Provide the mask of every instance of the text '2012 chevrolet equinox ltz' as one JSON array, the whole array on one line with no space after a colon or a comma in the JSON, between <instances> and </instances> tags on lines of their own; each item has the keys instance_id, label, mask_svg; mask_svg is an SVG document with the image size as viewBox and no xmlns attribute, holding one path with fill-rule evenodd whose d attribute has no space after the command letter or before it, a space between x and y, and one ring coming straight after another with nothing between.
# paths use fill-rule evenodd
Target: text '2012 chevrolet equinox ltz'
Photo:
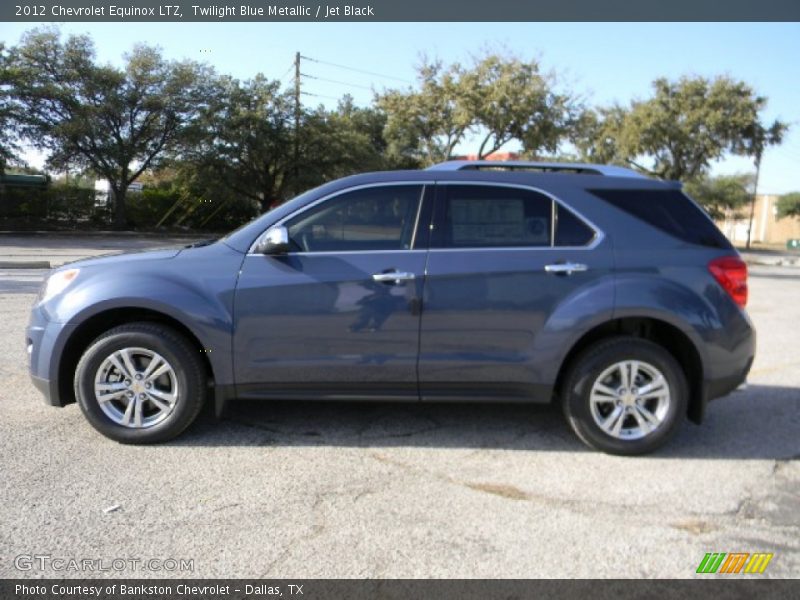
<instances>
[{"instance_id":1,"label":"text '2012 chevrolet equinox ltz'","mask_svg":"<svg viewBox=\"0 0 800 600\"><path fill-rule=\"evenodd\" d=\"M569 425L587 445L614 454L643 454L661 446L685 417L700 423L709 400L729 393L744 381L754 358L755 333L744 308L747 298L747 266L705 213L675 183L652 180L616 166L543 163L490 163L462 161L441 164L426 170L372 173L337 180L310 191L265 214L214 243L86 260L59 267L48 277L33 308L27 339L32 379L52 406L77 402L92 426L111 439L129 443L161 442L177 436L192 423L208 398L219 413L231 399L368 399L432 402L450 400L560 402Z\"/></svg>"}]
</instances>

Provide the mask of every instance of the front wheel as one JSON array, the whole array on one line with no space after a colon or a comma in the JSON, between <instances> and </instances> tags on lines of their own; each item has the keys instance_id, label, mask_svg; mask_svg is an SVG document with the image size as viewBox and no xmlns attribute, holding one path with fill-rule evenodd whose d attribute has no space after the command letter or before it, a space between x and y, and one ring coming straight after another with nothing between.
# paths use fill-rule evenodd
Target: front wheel
<instances>
[{"instance_id":1,"label":"front wheel","mask_svg":"<svg viewBox=\"0 0 800 600\"><path fill-rule=\"evenodd\" d=\"M195 420L203 405L206 396L205 371L198 351L182 336L171 328L156 323L135 323L114 328L97 338L84 353L76 369L74 384L76 398L87 420L103 435L122 443L152 443L166 441L179 435Z\"/></svg>"},{"instance_id":2,"label":"front wheel","mask_svg":"<svg viewBox=\"0 0 800 600\"><path fill-rule=\"evenodd\" d=\"M562 392L562 407L568 423L581 440L591 447L611 454L634 455L649 453L666 443L676 432L688 401L688 386L684 372L673 356L662 347L650 341L632 337L615 337L595 344L582 352L573 363L564 381Z\"/></svg>"}]
</instances>

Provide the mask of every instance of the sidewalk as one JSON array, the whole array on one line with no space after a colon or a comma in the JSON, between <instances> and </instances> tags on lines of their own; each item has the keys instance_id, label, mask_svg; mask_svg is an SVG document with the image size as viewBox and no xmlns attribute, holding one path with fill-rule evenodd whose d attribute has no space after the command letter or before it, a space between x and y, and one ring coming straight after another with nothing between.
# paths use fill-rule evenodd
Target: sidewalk
<instances>
[{"instance_id":1,"label":"sidewalk","mask_svg":"<svg viewBox=\"0 0 800 600\"><path fill-rule=\"evenodd\" d=\"M744 261L749 265L779 266L790 267L800 267L800 252L760 249L749 249L751 250L738 249Z\"/></svg>"},{"instance_id":2,"label":"sidewalk","mask_svg":"<svg viewBox=\"0 0 800 600\"><path fill-rule=\"evenodd\" d=\"M69 262L89 257L133 251L186 245L212 236L208 235L168 235L146 234L135 232L88 232L84 233L38 232L17 233L13 232L0 232L0 268L48 269Z\"/></svg>"}]
</instances>

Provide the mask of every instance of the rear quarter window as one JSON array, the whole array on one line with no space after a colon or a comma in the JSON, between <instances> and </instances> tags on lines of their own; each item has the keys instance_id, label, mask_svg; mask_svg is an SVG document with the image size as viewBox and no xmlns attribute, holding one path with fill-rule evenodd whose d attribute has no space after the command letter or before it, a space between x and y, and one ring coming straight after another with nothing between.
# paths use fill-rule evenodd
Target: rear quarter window
<instances>
[{"instance_id":1,"label":"rear quarter window","mask_svg":"<svg viewBox=\"0 0 800 600\"><path fill-rule=\"evenodd\" d=\"M588 191L617 208L674 237L690 244L727 249L732 248L731 244L719 230L705 212L687 196L679 190L596 189Z\"/></svg>"}]
</instances>

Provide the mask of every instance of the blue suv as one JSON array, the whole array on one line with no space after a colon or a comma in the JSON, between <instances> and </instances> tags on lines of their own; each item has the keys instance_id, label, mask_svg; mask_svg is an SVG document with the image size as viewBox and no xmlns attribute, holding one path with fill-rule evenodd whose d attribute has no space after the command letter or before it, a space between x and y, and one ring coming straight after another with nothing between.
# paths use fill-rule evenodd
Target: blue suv
<instances>
[{"instance_id":1,"label":"blue suv","mask_svg":"<svg viewBox=\"0 0 800 600\"><path fill-rule=\"evenodd\" d=\"M747 266L705 213L675 183L653 180L621 167L575 164L457 161L418 171L382 172L347 177L306 192L217 241L187 247L84 260L61 267L49 275L32 310L27 342L32 380L53 407L77 401L89 422L105 436L124 443L162 442L184 432L208 400L219 414L231 399L321 399L410 401L559 402L571 428L588 446L615 454L645 454L664 444L685 416L699 424L710 400L728 393L744 382L754 357L755 333L746 312Z\"/></svg>"}]
</instances>

